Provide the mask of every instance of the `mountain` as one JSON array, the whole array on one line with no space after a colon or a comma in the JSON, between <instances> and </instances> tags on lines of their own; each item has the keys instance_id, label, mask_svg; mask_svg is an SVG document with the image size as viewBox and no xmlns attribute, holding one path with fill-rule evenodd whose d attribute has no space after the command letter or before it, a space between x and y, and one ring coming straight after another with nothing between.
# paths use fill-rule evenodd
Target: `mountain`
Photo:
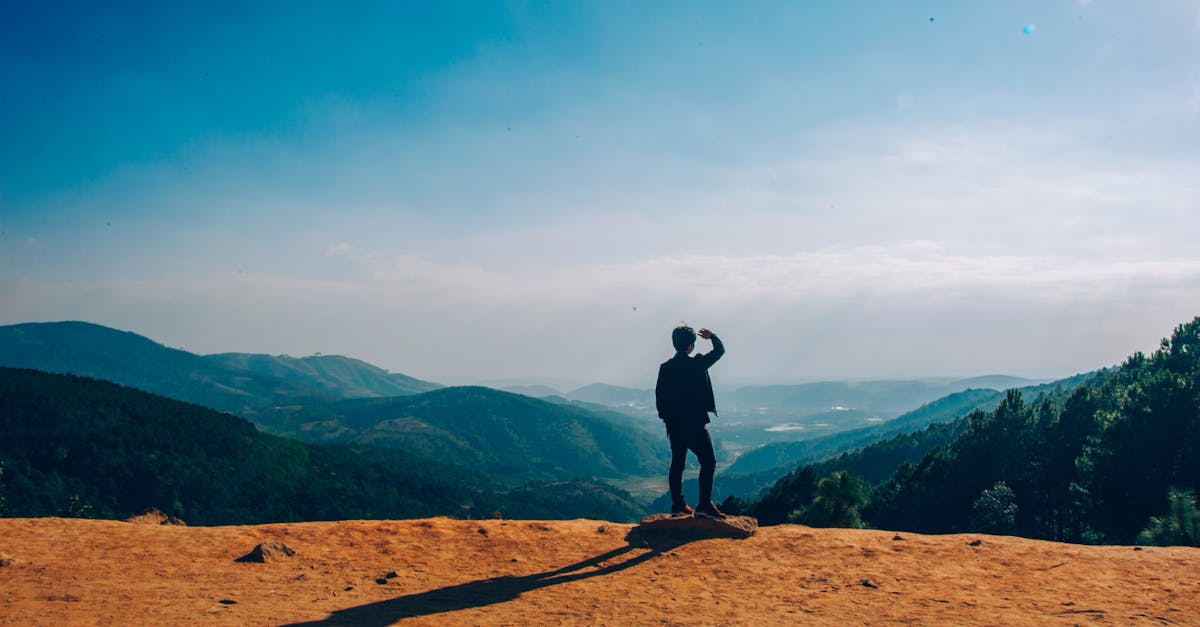
<instances>
[{"instance_id":1,"label":"mountain","mask_svg":"<svg viewBox=\"0 0 1200 627\"><path fill-rule=\"evenodd\" d=\"M302 358L228 354L207 357L167 347L142 336L84 322L54 322L0 326L0 365L84 376L111 381L139 389L223 411L249 415L263 407L365 396L411 393L438 387L432 384L382 370L358 360L332 356Z\"/></svg>"},{"instance_id":2,"label":"mountain","mask_svg":"<svg viewBox=\"0 0 1200 627\"><path fill-rule=\"evenodd\" d=\"M0 326L0 364L95 377L249 418L277 433L320 443L380 444L405 450L417 456L480 467L508 484L537 479L557 484L580 477L622 478L660 472L665 465L665 444L646 433L646 426L636 419L600 406L584 407L580 401L555 403L483 388L457 388L431 394L441 386L386 371L358 360L337 356L294 357L231 353L203 356L169 348L138 335L80 322Z\"/></svg>"},{"instance_id":3,"label":"mountain","mask_svg":"<svg viewBox=\"0 0 1200 627\"><path fill-rule=\"evenodd\" d=\"M406 397L350 400L299 407L279 407L261 412L256 419L273 432L312 441L370 444L399 448L420 456L473 467L503 480L559 480L577 477L623 478L661 473L667 456L665 441L635 426L636 418L602 414L569 404L555 403L482 387L451 387Z\"/></svg>"},{"instance_id":4,"label":"mountain","mask_svg":"<svg viewBox=\"0 0 1200 627\"><path fill-rule=\"evenodd\" d=\"M887 438L898 433L907 433L937 422L947 422L964 415L977 408L995 406L1004 395L994 390L967 390L952 394L922 406L890 421L867 427L837 433L809 440L765 444L740 456L727 471L733 473L753 473L774 469L783 469L781 474L800 464L810 463Z\"/></svg>"},{"instance_id":5,"label":"mountain","mask_svg":"<svg viewBox=\"0 0 1200 627\"><path fill-rule=\"evenodd\" d=\"M389 371L359 360L337 355L322 355L297 358L284 355L276 356L258 354L226 353L204 356L206 359L232 369L260 374L291 382L298 386L317 388L325 396L332 398L386 397L415 394L436 389L442 386Z\"/></svg>"},{"instance_id":6,"label":"mountain","mask_svg":"<svg viewBox=\"0 0 1200 627\"><path fill-rule=\"evenodd\" d=\"M566 395L567 399L613 406L623 406L641 408L654 408L654 391L649 390L630 388L600 383L594 383L573 390Z\"/></svg>"},{"instance_id":7,"label":"mountain","mask_svg":"<svg viewBox=\"0 0 1200 627\"><path fill-rule=\"evenodd\" d=\"M230 369L189 352L166 347L140 335L82 322L20 324L0 327L0 366L28 368L57 373L65 373L107 380L161 395L225 411L242 412L271 403L319 398L318 390L260 374Z\"/></svg>"},{"instance_id":8,"label":"mountain","mask_svg":"<svg viewBox=\"0 0 1200 627\"><path fill-rule=\"evenodd\" d=\"M353 445L314 445L263 433L244 419L104 381L23 369L0 368L0 513L19 517L52 516L123 518L152 507L180 517L192 524L235 524L356 518L391 518L478 513L482 516L532 514L545 518L575 518L581 513L618 520L636 519L642 511L627 493L598 482L566 481L514 489L468 468L394 449Z\"/></svg>"},{"instance_id":9,"label":"mountain","mask_svg":"<svg viewBox=\"0 0 1200 627\"><path fill-rule=\"evenodd\" d=\"M1057 388L1035 398L1011 389L994 409L969 413L955 436L918 459L903 463L885 480L867 488L866 500L852 473L839 473L823 479L816 469L799 469L776 485L788 507L861 512L863 523L885 528L925 533L991 532L1070 542L1129 544L1138 539L1200 545L1195 495L1200 488L1200 319L1179 326L1151 356L1136 352L1118 367L1101 371L1074 388Z\"/></svg>"},{"instance_id":10,"label":"mountain","mask_svg":"<svg viewBox=\"0 0 1200 627\"><path fill-rule=\"evenodd\" d=\"M1001 390L1040 382L1000 374L968 379L944 380L940 379L926 380L834 381L817 382L793 385L749 386L738 388L730 394L722 394L718 401L723 406L745 412L764 412L771 416L782 411L803 415L827 413L832 409L849 409L893 415L949 395L973 388L990 388Z\"/></svg>"},{"instance_id":11,"label":"mountain","mask_svg":"<svg viewBox=\"0 0 1200 627\"><path fill-rule=\"evenodd\" d=\"M662 422L658 418L635 412L628 412L621 408L615 408L608 405L576 400L571 400L558 396L548 396L540 398L543 401L584 411L604 418L619 425L653 433L656 438L664 434Z\"/></svg>"},{"instance_id":12,"label":"mountain","mask_svg":"<svg viewBox=\"0 0 1200 627\"><path fill-rule=\"evenodd\" d=\"M499 388L503 391L538 398L542 398L552 396L561 396L561 392L556 389L549 386L533 384L531 385L516 385Z\"/></svg>"},{"instance_id":13,"label":"mountain","mask_svg":"<svg viewBox=\"0 0 1200 627\"><path fill-rule=\"evenodd\" d=\"M1037 380L1006 375L993 374L954 380L951 384L955 387L962 387L966 389L991 389L999 391L1035 386L1045 382L1045 380Z\"/></svg>"},{"instance_id":14,"label":"mountain","mask_svg":"<svg viewBox=\"0 0 1200 627\"><path fill-rule=\"evenodd\" d=\"M798 465L814 462L899 435L913 433L933 424L950 422L977 409L990 410L997 406L1005 396L1002 392L992 389L969 389L952 393L885 422L803 441L769 443L742 454L727 471L731 473L754 473L774 469L783 469L780 475ZM1073 389L1099 374L1094 372L1076 375L1052 382L1026 386L1020 390L1025 396L1036 399L1047 393ZM992 381L1029 381L1013 377L986 377Z\"/></svg>"}]
</instances>

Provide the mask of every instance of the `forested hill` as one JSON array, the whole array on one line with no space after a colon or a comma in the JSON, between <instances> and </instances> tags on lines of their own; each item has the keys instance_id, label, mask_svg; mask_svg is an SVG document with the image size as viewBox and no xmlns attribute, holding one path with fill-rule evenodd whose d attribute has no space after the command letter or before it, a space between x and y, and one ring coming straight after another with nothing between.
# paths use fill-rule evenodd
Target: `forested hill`
<instances>
[{"instance_id":1,"label":"forested hill","mask_svg":"<svg viewBox=\"0 0 1200 627\"><path fill-rule=\"evenodd\" d=\"M53 322L0 326L0 365L98 378L207 407L250 417L262 407L368 396L390 396L427 391L441 386L399 374L389 373L367 363L339 356L316 356L297 359L283 356L228 354L203 356L165 346L143 336L85 322Z\"/></svg>"},{"instance_id":2,"label":"forested hill","mask_svg":"<svg viewBox=\"0 0 1200 627\"><path fill-rule=\"evenodd\" d=\"M596 412L571 404L557 403L482 387L450 387L416 395L383 399L360 399L298 407L282 407L262 412L255 420L273 432L312 441L369 444L399 448L420 456L473 467L504 480L553 480L583 476L613 479L658 474L666 467L669 451L663 439L639 426L637 419L611 412Z\"/></svg>"},{"instance_id":3,"label":"forested hill","mask_svg":"<svg viewBox=\"0 0 1200 627\"><path fill-rule=\"evenodd\" d=\"M386 448L342 445L312 445L263 433L244 419L103 381L22 369L0 367L0 515L26 517L51 515L120 518L154 507L194 524L239 524L313 520L473 515L546 518L588 517L620 521L634 520L644 513L628 494L595 481L579 480L510 488L471 469Z\"/></svg>"},{"instance_id":4,"label":"forested hill","mask_svg":"<svg viewBox=\"0 0 1200 627\"><path fill-rule=\"evenodd\" d=\"M797 465L816 462L838 454L898 435L917 431L931 424L950 422L980 407L994 407L1003 396L1002 392L989 389L970 389L948 395L886 422L801 441L769 443L747 452L736 460L728 471L734 473L749 473L776 470L778 476Z\"/></svg>"},{"instance_id":5,"label":"forested hill","mask_svg":"<svg viewBox=\"0 0 1200 627\"><path fill-rule=\"evenodd\" d=\"M891 420L881 423L801 441L769 443L741 455L728 471L732 473L755 473L770 470L776 471L778 476L800 464L811 463L897 436L914 433L931 425L950 422L977 409L992 410L1004 399L1005 393L994 389L980 389L972 388L947 395ZM1097 376L1097 371L1073 376L1048 383L1025 386L1019 389L1026 398L1039 398L1043 395L1072 389ZM980 377L979 381L1028 381L1012 377Z\"/></svg>"},{"instance_id":6,"label":"forested hill","mask_svg":"<svg viewBox=\"0 0 1200 627\"><path fill-rule=\"evenodd\" d=\"M270 376L304 386L314 387L330 398L388 397L414 394L439 389L440 385L397 373L392 373L363 361L338 355L316 355L299 358L282 355L275 356L261 354L224 353L203 356L208 360L235 369Z\"/></svg>"},{"instance_id":7,"label":"forested hill","mask_svg":"<svg viewBox=\"0 0 1200 627\"><path fill-rule=\"evenodd\" d=\"M80 375L109 381L248 418L276 434L316 443L372 444L401 449L415 456L475 467L511 486L530 480L559 481L582 477L623 478L661 473L668 451L661 437L649 437L635 419L604 409L590 410L577 403L563 404L477 387L442 389L437 385L386 371L358 360L331 355L300 358L236 353L202 356L164 346L142 336L82 322L20 324L0 327L0 365Z\"/></svg>"},{"instance_id":8,"label":"forested hill","mask_svg":"<svg viewBox=\"0 0 1200 627\"><path fill-rule=\"evenodd\" d=\"M772 490L791 510L782 516L789 520L847 526L866 524L879 528L929 533L980 531L1073 542L1130 543L1140 539L1147 542L1197 544L1200 519L1194 500L1200 477L1200 317L1180 327L1150 356L1139 353L1072 391L1047 395L1031 403L1012 390L993 411L976 411L966 419L964 432L914 463L907 463L878 486L863 485L851 472L822 477L816 473L793 472Z\"/></svg>"}]
</instances>

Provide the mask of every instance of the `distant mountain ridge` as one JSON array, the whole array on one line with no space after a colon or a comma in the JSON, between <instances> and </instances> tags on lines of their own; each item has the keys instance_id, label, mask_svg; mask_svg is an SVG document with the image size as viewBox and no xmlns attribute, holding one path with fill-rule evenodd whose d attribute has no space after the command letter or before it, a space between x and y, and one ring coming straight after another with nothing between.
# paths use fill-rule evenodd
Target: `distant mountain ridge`
<instances>
[{"instance_id":1,"label":"distant mountain ridge","mask_svg":"<svg viewBox=\"0 0 1200 627\"><path fill-rule=\"evenodd\" d=\"M927 403L894 419L866 427L842 432L807 440L766 444L741 456L727 471L733 473L755 473L773 469L780 470L780 474L799 464L813 463L829 457L896 436L917 432L933 424L948 423L977 409L984 410L994 409L1004 397L1004 393L994 389L980 389L973 388L950 394ZM1028 397L1036 399L1047 393L1075 388L1098 376L1101 371L1072 375L1059 380L1016 388ZM991 381L1029 381L1014 377L986 377Z\"/></svg>"},{"instance_id":2,"label":"distant mountain ridge","mask_svg":"<svg viewBox=\"0 0 1200 627\"><path fill-rule=\"evenodd\" d=\"M527 385L514 385L497 388L507 392L538 398L542 398L550 396L561 396L561 392L556 389L549 386L537 384L531 384Z\"/></svg>"},{"instance_id":3,"label":"distant mountain ridge","mask_svg":"<svg viewBox=\"0 0 1200 627\"><path fill-rule=\"evenodd\" d=\"M1042 381L1004 375L988 375L963 379L931 379L844 381L825 381L790 385L744 386L720 397L717 403L748 410L757 407L780 408L809 413L821 413L836 407L882 412L903 412L949 395L970 389L989 388L997 391L1042 383Z\"/></svg>"},{"instance_id":4,"label":"distant mountain ridge","mask_svg":"<svg viewBox=\"0 0 1200 627\"><path fill-rule=\"evenodd\" d=\"M811 419L827 418L834 422L846 422L867 415L893 416L947 396L973 389L1001 391L1008 389L1043 384L1043 380L996 374L957 379L953 378L846 381L822 381L794 384L727 386L718 385L717 398L718 410L731 412L744 421L764 420L777 422L784 416ZM592 383L565 393L564 398L642 412L655 412L654 390L599 383Z\"/></svg>"},{"instance_id":5,"label":"distant mountain ridge","mask_svg":"<svg viewBox=\"0 0 1200 627\"><path fill-rule=\"evenodd\" d=\"M574 390L565 395L567 399L615 406L649 408L653 408L655 400L653 390L631 388L601 383L593 383Z\"/></svg>"},{"instance_id":6,"label":"distant mountain ridge","mask_svg":"<svg viewBox=\"0 0 1200 627\"><path fill-rule=\"evenodd\" d=\"M335 400L354 397L408 394L435 389L441 386L384 370L361 361L339 356L318 356L302 358L263 355L227 354L203 356L165 346L141 335L86 322L71 321L0 326L0 365L97 378L215 409L248 416L267 406Z\"/></svg>"},{"instance_id":7,"label":"distant mountain ridge","mask_svg":"<svg viewBox=\"0 0 1200 627\"><path fill-rule=\"evenodd\" d=\"M415 394L440 388L440 385L397 373L392 373L364 361L338 355L318 355L299 358L283 355L274 356L261 354L224 353L203 356L207 359L236 369L263 374L295 382L299 385L320 386L328 396L339 398L385 397Z\"/></svg>"},{"instance_id":8,"label":"distant mountain ridge","mask_svg":"<svg viewBox=\"0 0 1200 627\"><path fill-rule=\"evenodd\" d=\"M369 444L398 448L423 457L474 467L506 480L559 480L580 477L621 478L659 474L666 463L666 443L637 425L637 419L611 412L601 413L571 404L557 403L483 387L448 387L415 395L378 399L358 399L296 407L279 407L261 412L256 419L270 431L308 441Z\"/></svg>"}]
</instances>

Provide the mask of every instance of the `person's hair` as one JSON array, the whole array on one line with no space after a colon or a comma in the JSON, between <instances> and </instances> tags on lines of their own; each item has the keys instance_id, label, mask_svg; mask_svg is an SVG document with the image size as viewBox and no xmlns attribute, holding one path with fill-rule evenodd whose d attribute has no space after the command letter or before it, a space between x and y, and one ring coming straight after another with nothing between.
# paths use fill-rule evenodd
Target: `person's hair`
<instances>
[{"instance_id":1,"label":"person's hair","mask_svg":"<svg viewBox=\"0 0 1200 627\"><path fill-rule=\"evenodd\" d=\"M672 333L672 344L677 351L681 351L686 350L689 346L694 345L696 339L696 335L693 329L689 326L685 324L681 324L674 329Z\"/></svg>"}]
</instances>

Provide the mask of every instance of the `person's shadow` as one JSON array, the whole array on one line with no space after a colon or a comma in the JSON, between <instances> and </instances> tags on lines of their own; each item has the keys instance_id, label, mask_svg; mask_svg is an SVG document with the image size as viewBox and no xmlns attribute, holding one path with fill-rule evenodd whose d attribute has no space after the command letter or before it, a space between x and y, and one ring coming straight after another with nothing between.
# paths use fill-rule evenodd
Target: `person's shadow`
<instances>
[{"instance_id":1,"label":"person's shadow","mask_svg":"<svg viewBox=\"0 0 1200 627\"><path fill-rule=\"evenodd\" d=\"M703 537L648 533L634 527L626 536L626 546L554 570L523 576L502 576L470 582L335 611L327 619L286 625L292 627L346 625L390 625L401 619L487 606L516 599L523 593L541 588L619 572L653 559L668 551ZM639 548L650 548L646 552L621 561L611 562Z\"/></svg>"}]
</instances>

